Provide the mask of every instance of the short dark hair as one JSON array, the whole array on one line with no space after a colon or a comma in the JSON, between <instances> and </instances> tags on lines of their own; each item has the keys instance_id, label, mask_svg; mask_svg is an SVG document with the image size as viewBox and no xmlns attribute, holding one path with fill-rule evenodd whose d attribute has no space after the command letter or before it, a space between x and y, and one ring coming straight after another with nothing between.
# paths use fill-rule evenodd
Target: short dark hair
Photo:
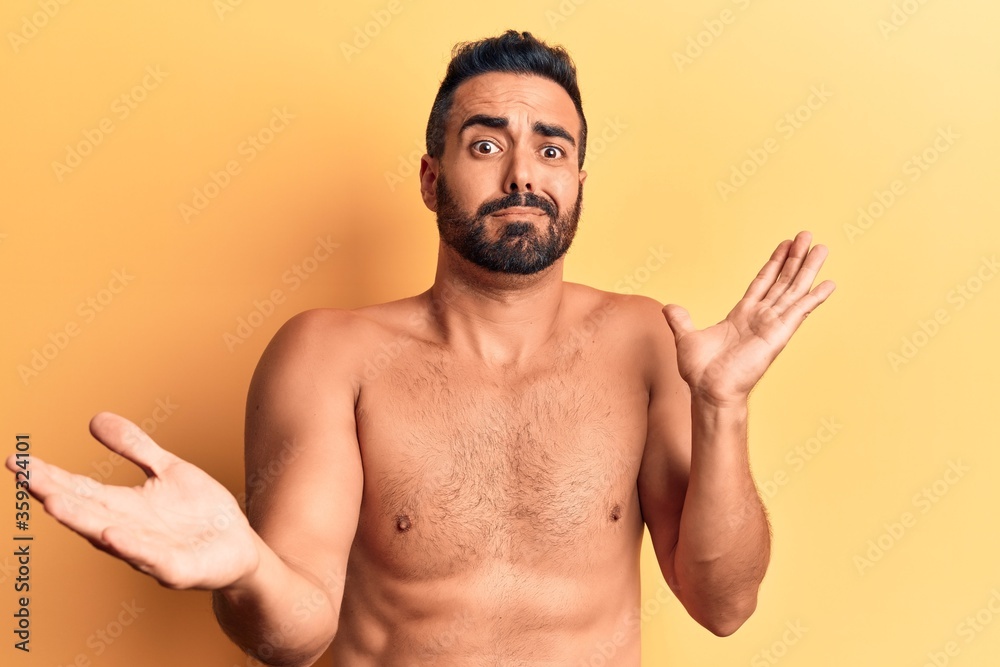
<instances>
[{"instance_id":1,"label":"short dark hair","mask_svg":"<svg viewBox=\"0 0 1000 667\"><path fill-rule=\"evenodd\" d=\"M433 104L426 130L427 153L432 157L439 158L443 154L445 143L445 126L453 101L455 91L461 83L478 75L495 72L537 75L551 80L560 85L571 98L577 110L581 123L581 134L579 144L579 167L582 168L586 150L587 126L576 76L576 68L565 48L549 46L528 33L509 30L499 36L456 45L452 52L452 57Z\"/></svg>"}]
</instances>

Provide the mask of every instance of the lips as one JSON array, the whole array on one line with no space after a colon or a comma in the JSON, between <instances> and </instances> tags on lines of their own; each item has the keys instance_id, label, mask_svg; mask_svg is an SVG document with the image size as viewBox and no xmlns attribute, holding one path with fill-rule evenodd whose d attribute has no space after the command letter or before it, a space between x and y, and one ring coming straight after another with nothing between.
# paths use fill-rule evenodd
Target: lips
<instances>
[{"instance_id":1,"label":"lips","mask_svg":"<svg viewBox=\"0 0 1000 667\"><path fill-rule=\"evenodd\" d=\"M520 216L529 215L548 216L547 212L541 209L532 207L510 207L494 212L492 215L499 217L510 216Z\"/></svg>"}]
</instances>

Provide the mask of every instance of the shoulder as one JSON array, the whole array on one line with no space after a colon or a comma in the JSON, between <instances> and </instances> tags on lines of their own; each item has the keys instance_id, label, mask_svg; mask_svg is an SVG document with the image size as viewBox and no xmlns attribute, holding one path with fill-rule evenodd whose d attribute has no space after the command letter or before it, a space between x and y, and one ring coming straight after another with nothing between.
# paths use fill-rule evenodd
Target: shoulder
<instances>
[{"instance_id":1,"label":"shoulder","mask_svg":"<svg viewBox=\"0 0 1000 667\"><path fill-rule=\"evenodd\" d=\"M654 299L641 295L623 294L601 290L583 285L567 282L566 287L568 299L578 318L591 321L601 321L607 325L606 332L622 342L641 343L673 343L672 333L662 313L663 304Z\"/></svg>"},{"instance_id":2,"label":"shoulder","mask_svg":"<svg viewBox=\"0 0 1000 667\"><path fill-rule=\"evenodd\" d=\"M358 351L388 337L401 334L407 323L408 303L411 299L397 301L352 310L332 308L318 308L301 312L287 320L276 333L268 347L268 351L273 350L297 357L308 356L312 362L331 360L342 363L355 356Z\"/></svg>"},{"instance_id":3,"label":"shoulder","mask_svg":"<svg viewBox=\"0 0 1000 667\"><path fill-rule=\"evenodd\" d=\"M372 316L370 308L351 310L336 308L317 308L300 312L285 322L275 335L274 340L281 344L287 342L305 343L321 347L332 347L331 353L363 343L365 337L378 332L381 327L379 318ZM331 346L334 341L337 345Z\"/></svg>"},{"instance_id":4,"label":"shoulder","mask_svg":"<svg viewBox=\"0 0 1000 667\"><path fill-rule=\"evenodd\" d=\"M355 341L360 339L366 326L364 319L347 310L324 308L300 312L285 322L274 335L261 357L261 366L311 366L329 361L333 362L350 358Z\"/></svg>"},{"instance_id":5,"label":"shoulder","mask_svg":"<svg viewBox=\"0 0 1000 667\"><path fill-rule=\"evenodd\" d=\"M332 387L339 383L328 382L338 377L349 378L354 360L365 343L379 329L376 323L354 311L330 308L319 308L301 312L288 319L276 332L266 347L257 365L251 385L251 393L266 386L281 392L291 392L292 386L307 387L314 384L313 379L326 378L326 381L313 386Z\"/></svg>"},{"instance_id":6,"label":"shoulder","mask_svg":"<svg viewBox=\"0 0 1000 667\"><path fill-rule=\"evenodd\" d=\"M288 346L294 343L320 346L332 336L341 334L359 326L362 322L352 311L332 308L318 308L304 311L293 316L282 325L272 339L271 344L280 347Z\"/></svg>"},{"instance_id":7,"label":"shoulder","mask_svg":"<svg viewBox=\"0 0 1000 667\"><path fill-rule=\"evenodd\" d=\"M571 341L592 340L603 354L612 355L616 360L640 375L648 388L676 387L678 380L675 339L662 311L664 305L656 300L645 296L604 291L582 285L567 283L567 299L571 304L572 319L568 325Z\"/></svg>"}]
</instances>

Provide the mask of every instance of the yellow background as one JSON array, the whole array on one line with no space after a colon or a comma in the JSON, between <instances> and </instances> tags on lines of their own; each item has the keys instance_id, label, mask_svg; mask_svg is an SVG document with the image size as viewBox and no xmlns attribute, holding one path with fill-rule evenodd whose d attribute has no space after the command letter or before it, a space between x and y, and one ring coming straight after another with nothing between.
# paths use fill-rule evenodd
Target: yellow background
<instances>
[{"instance_id":1,"label":"yellow background","mask_svg":"<svg viewBox=\"0 0 1000 667\"><path fill-rule=\"evenodd\" d=\"M1000 621L987 605L1000 588L997 477L998 281L989 262L1000 249L997 196L1000 119L1000 5L990 1L846 0L834 3L713 0L621 3L599 0L475 4L416 0L347 2L184 1L157 3L9 0L3 4L0 261L3 278L3 450L11 453L16 432L30 432L34 454L125 485L141 480L137 469L116 463L85 431L90 415L107 408L145 424L161 444L208 470L237 494L242 490L242 412L248 381L262 349L281 322L307 307L357 307L420 292L432 279L437 240L433 217L420 203L415 174L426 118L453 44L516 27L568 48L577 62L591 135L584 217L565 277L612 291L633 281L645 295L687 306L700 326L724 317L778 241L805 227L832 250L824 273L839 289L807 322L753 394L750 452L776 532L773 557L755 616L732 638L717 639L691 621L675 600L658 601L662 581L647 543L644 553L644 665L925 665L988 666L1000 657ZM6 665L246 665L215 624L206 592L168 592L55 524L36 503L32 519L31 654L13 650L13 546L0 549L0 662ZM223 340L275 289L284 300L237 346ZM197 216L180 213L231 160L240 169ZM297 286L285 274L313 253L318 236L340 246ZM0 543L13 545L13 480L0 495ZM96 130L111 128L69 172L53 167ZM142 610L110 645L98 639L132 603ZM855 228L859 207L879 212L879 197L890 203L866 229ZM718 188L736 168L751 174L724 197ZM644 270L654 249L671 255L660 271ZM25 374L36 351L52 356L37 375ZM268 138L275 109L295 116ZM274 139L250 159L246 138ZM904 338L921 346L901 364ZM927 169L914 172L912 158L926 152ZM795 447L810 447L810 460L796 458ZM794 133L783 117L800 116ZM135 278L114 283L115 270Z\"/></svg>"}]
</instances>

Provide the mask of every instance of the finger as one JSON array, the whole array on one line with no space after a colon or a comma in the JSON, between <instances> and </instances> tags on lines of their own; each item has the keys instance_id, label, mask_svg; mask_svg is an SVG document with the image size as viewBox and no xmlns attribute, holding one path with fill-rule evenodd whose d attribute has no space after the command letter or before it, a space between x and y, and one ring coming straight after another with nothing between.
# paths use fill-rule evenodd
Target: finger
<instances>
[{"instance_id":1,"label":"finger","mask_svg":"<svg viewBox=\"0 0 1000 667\"><path fill-rule=\"evenodd\" d=\"M119 415L109 412L101 412L94 416L89 425L91 434L110 449L136 464L149 476L158 475L171 463L176 460L175 456L160 447L139 426Z\"/></svg>"},{"instance_id":2,"label":"finger","mask_svg":"<svg viewBox=\"0 0 1000 667\"><path fill-rule=\"evenodd\" d=\"M688 311L682 307L674 304L668 304L662 310L663 314L674 335L675 339L680 339L681 337L695 329L689 315Z\"/></svg>"},{"instance_id":3,"label":"finger","mask_svg":"<svg viewBox=\"0 0 1000 667\"><path fill-rule=\"evenodd\" d=\"M33 457L30 466L31 475L29 489L33 496L41 500L47 513L63 525L85 538L95 547L119 557L131 557L135 549L123 551L106 541L106 533L118 519L118 515L109 509L107 502L115 491L125 491L118 487L109 487L87 476L74 474Z\"/></svg>"},{"instance_id":4,"label":"finger","mask_svg":"<svg viewBox=\"0 0 1000 667\"><path fill-rule=\"evenodd\" d=\"M99 495L103 489L103 485L91 478L86 476L73 474L33 456L30 460L27 470L28 476L28 489L32 496L44 502L48 497L54 494L72 495L87 498ZM7 468L15 472L21 470L9 457L6 463Z\"/></svg>"},{"instance_id":5,"label":"finger","mask_svg":"<svg viewBox=\"0 0 1000 667\"><path fill-rule=\"evenodd\" d=\"M775 280L787 256L792 241L786 239L780 243L749 286L743 298L755 301L761 300Z\"/></svg>"},{"instance_id":6,"label":"finger","mask_svg":"<svg viewBox=\"0 0 1000 667\"><path fill-rule=\"evenodd\" d=\"M811 233L807 231L801 231L796 236L789 247L787 256L781 267L780 273L769 288L766 295L762 300L767 302L774 303L786 292L796 277L800 268L807 257L812 237Z\"/></svg>"},{"instance_id":7,"label":"finger","mask_svg":"<svg viewBox=\"0 0 1000 667\"><path fill-rule=\"evenodd\" d=\"M154 574L154 569L161 550L157 545L144 542L128 529L118 525L110 524L99 530L89 531L74 530L88 541L91 545L100 550L124 561L137 570L146 574Z\"/></svg>"},{"instance_id":8,"label":"finger","mask_svg":"<svg viewBox=\"0 0 1000 667\"><path fill-rule=\"evenodd\" d=\"M94 543L101 543L101 535L112 522L113 518L104 505L95 499L87 496L67 493L55 493L48 496L44 502L45 511L60 523Z\"/></svg>"},{"instance_id":9,"label":"finger","mask_svg":"<svg viewBox=\"0 0 1000 667\"><path fill-rule=\"evenodd\" d=\"M818 244L811 249L805 261L801 267L793 282L775 303L774 307L779 313L789 307L801 297L810 291L812 284L825 261L829 253L828 247Z\"/></svg>"},{"instance_id":10,"label":"finger","mask_svg":"<svg viewBox=\"0 0 1000 667\"><path fill-rule=\"evenodd\" d=\"M802 297L784 312L781 316L781 320L797 328L811 312L828 298L833 293L836 288L836 284L831 280L825 280L814 288L810 293Z\"/></svg>"},{"instance_id":11,"label":"finger","mask_svg":"<svg viewBox=\"0 0 1000 667\"><path fill-rule=\"evenodd\" d=\"M5 461L5 467L11 472L16 474L18 472L22 470L20 466L17 465L20 460L16 454L10 454Z\"/></svg>"}]
</instances>

